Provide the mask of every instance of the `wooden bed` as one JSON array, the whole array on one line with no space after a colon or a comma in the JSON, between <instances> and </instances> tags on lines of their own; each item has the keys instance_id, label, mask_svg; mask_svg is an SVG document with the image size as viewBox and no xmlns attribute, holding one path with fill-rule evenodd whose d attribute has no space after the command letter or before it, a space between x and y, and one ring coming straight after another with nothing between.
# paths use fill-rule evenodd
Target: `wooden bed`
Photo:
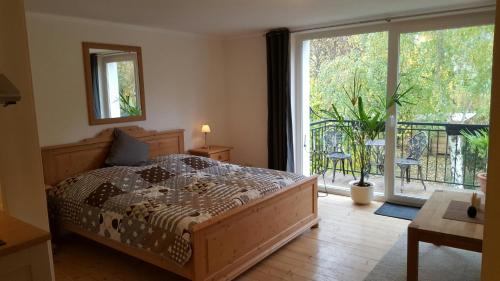
<instances>
[{"instance_id":1,"label":"wooden bed","mask_svg":"<svg viewBox=\"0 0 500 281\"><path fill-rule=\"evenodd\" d=\"M68 224L61 225L65 229L165 269L192 280L231 280L308 229L318 225L317 191L317 177L311 177L294 184L290 187L249 203L209 220L194 226L192 240L193 255L188 263L182 267L149 252L117 242L83 230L77 226ZM86 171L101 168L112 141L113 128L103 131L95 137L75 143L41 148L45 181L46 185L54 185L66 178ZM159 132L145 130L139 127L133 126L120 128L129 134L149 144L151 157L170 154L184 153L184 130L175 130Z\"/></svg>"}]
</instances>

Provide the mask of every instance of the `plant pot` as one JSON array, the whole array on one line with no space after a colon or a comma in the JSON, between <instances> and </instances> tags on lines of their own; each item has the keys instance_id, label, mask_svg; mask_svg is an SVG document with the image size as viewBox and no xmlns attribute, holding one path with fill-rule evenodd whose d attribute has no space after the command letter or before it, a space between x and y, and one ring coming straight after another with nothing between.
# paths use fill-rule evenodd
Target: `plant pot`
<instances>
[{"instance_id":1,"label":"plant pot","mask_svg":"<svg viewBox=\"0 0 500 281\"><path fill-rule=\"evenodd\" d=\"M478 173L476 176L479 182L480 188L485 194L486 192L487 174L488 173L480 172L482 173Z\"/></svg>"},{"instance_id":2,"label":"plant pot","mask_svg":"<svg viewBox=\"0 0 500 281\"><path fill-rule=\"evenodd\" d=\"M354 180L349 182L350 188L351 198L355 204L365 205L370 204L373 199L374 195L374 184L370 182L365 182L370 185L366 187L363 187L356 185L359 181L358 180Z\"/></svg>"}]
</instances>

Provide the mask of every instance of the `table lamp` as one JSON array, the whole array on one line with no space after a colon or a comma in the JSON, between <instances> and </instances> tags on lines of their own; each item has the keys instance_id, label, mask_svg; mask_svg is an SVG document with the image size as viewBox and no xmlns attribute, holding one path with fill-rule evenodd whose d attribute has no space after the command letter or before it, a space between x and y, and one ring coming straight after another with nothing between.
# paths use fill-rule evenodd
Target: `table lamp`
<instances>
[{"instance_id":1,"label":"table lamp","mask_svg":"<svg viewBox=\"0 0 500 281\"><path fill-rule=\"evenodd\" d=\"M202 125L202 127L201 132L205 134L205 144L204 148L209 149L209 146L207 144L207 134L211 132L211 130L208 124L206 124Z\"/></svg>"}]
</instances>

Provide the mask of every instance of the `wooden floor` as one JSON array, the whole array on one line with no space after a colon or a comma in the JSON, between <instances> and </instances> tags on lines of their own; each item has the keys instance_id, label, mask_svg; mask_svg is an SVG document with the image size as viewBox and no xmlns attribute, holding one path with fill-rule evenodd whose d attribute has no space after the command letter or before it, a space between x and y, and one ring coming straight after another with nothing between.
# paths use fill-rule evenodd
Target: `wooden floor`
<instances>
[{"instance_id":1,"label":"wooden floor","mask_svg":"<svg viewBox=\"0 0 500 281\"><path fill-rule=\"evenodd\" d=\"M373 212L381 203L373 203L369 206L354 206L348 197L330 195L319 199L320 227L307 232L252 268L236 280L258 280L262 281L285 280L363 280L371 270L396 241L404 233L409 221L374 215ZM57 245L54 260L56 277L56 281L79 280L108 280L117 281L140 280L184 280L161 269L97 244L91 241L75 236L69 236Z\"/></svg>"}]
</instances>

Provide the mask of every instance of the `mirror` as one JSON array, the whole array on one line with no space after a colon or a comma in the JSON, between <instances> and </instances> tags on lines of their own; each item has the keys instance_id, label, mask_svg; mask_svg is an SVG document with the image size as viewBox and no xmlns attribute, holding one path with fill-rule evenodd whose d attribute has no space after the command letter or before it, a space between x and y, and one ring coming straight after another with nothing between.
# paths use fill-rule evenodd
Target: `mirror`
<instances>
[{"instance_id":1,"label":"mirror","mask_svg":"<svg viewBox=\"0 0 500 281\"><path fill-rule=\"evenodd\" d=\"M137 121L146 119L145 100L143 83L141 47L82 42L87 96L87 101L89 120L90 125L107 124L113 123Z\"/></svg>"}]
</instances>

